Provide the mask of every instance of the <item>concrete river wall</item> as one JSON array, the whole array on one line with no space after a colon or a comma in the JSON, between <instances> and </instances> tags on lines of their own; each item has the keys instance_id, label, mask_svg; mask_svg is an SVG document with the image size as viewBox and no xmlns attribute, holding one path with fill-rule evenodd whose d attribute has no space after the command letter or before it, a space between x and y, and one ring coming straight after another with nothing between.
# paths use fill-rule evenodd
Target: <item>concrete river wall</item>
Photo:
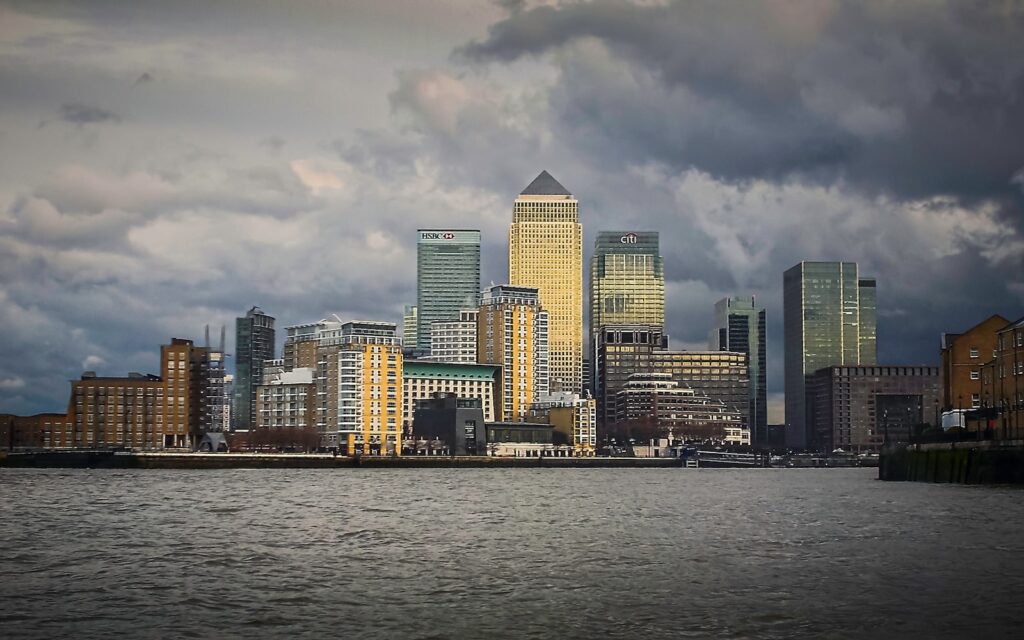
<instances>
[{"instance_id":1,"label":"concrete river wall","mask_svg":"<svg viewBox=\"0 0 1024 640\"><path fill-rule=\"evenodd\" d=\"M994 442L960 442L906 445L893 445L884 449L880 457L879 476L880 480L975 484L1024 484L1024 440Z\"/></svg>"}]
</instances>

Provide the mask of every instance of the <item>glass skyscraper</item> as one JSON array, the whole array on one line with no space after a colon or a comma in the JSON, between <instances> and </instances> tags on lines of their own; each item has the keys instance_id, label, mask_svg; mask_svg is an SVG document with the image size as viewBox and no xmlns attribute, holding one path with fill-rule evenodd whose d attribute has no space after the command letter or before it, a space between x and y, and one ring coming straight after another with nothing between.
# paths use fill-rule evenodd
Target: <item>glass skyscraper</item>
<instances>
[{"instance_id":1,"label":"glass skyscraper","mask_svg":"<svg viewBox=\"0 0 1024 640\"><path fill-rule=\"evenodd\" d=\"M767 439L766 363L766 317L764 308L757 309L754 298L731 297L723 299L717 302L714 308L713 328L709 337L709 348L713 350L739 352L746 355L750 382L749 422L752 444L764 444Z\"/></svg>"},{"instance_id":2,"label":"glass skyscraper","mask_svg":"<svg viewBox=\"0 0 1024 640\"><path fill-rule=\"evenodd\" d=\"M431 346L431 322L458 320L460 310L477 307L480 285L480 247L481 235L479 230L420 229L417 233L417 259L416 350L427 354Z\"/></svg>"},{"instance_id":3,"label":"glass skyscraper","mask_svg":"<svg viewBox=\"0 0 1024 640\"><path fill-rule=\"evenodd\" d=\"M665 290L663 261L659 253L659 236L657 232L602 231L597 234L591 264L590 303L590 338L603 326L615 324L664 325Z\"/></svg>"},{"instance_id":4,"label":"glass skyscraper","mask_svg":"<svg viewBox=\"0 0 1024 640\"><path fill-rule=\"evenodd\" d=\"M275 341L274 318L266 314L260 309L254 306L242 317L236 319L236 371L234 379L234 393L232 415L232 428L237 429L253 429L256 425L256 386L262 383L264 361L275 358Z\"/></svg>"},{"instance_id":5,"label":"glass skyscraper","mask_svg":"<svg viewBox=\"0 0 1024 640\"><path fill-rule=\"evenodd\" d=\"M795 449L815 446L806 403L807 378L821 368L838 365L855 366L877 364L875 279L859 278L857 263L848 262L801 262L784 273L784 306L786 445Z\"/></svg>"}]
</instances>

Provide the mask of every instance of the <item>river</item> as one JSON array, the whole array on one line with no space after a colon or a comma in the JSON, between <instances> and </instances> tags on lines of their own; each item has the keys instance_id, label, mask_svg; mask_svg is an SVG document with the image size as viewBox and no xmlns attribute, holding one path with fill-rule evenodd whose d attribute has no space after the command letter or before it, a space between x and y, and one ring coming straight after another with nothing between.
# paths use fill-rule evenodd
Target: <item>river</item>
<instances>
[{"instance_id":1,"label":"river","mask_svg":"<svg viewBox=\"0 0 1024 640\"><path fill-rule=\"evenodd\" d=\"M7 638L121 637L578 638L996 637L1017 634L1024 617L1024 492L1014 488L879 482L874 469L738 470L650 469L408 469L149 471L0 469L0 636Z\"/></svg>"}]
</instances>

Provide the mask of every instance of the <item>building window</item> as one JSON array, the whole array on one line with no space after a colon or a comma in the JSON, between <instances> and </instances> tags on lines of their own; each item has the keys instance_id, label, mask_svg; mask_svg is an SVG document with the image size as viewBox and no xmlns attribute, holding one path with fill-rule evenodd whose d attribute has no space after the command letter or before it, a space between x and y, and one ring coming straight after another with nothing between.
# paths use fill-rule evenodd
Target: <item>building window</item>
<instances>
[{"instance_id":1,"label":"building window","mask_svg":"<svg viewBox=\"0 0 1024 640\"><path fill-rule=\"evenodd\" d=\"M979 380L980 378L980 372L976 370L972 370L970 373L970 379L973 380Z\"/></svg>"},{"instance_id":2,"label":"building window","mask_svg":"<svg viewBox=\"0 0 1024 640\"><path fill-rule=\"evenodd\" d=\"M970 358L975 359L979 357L979 351L977 347L971 347L970 350Z\"/></svg>"}]
</instances>

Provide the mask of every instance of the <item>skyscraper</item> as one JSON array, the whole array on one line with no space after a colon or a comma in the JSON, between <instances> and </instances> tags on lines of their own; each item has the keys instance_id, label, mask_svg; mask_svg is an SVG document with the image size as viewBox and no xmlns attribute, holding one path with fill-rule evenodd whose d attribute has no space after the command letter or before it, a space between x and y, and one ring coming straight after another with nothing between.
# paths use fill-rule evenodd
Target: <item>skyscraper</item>
<instances>
[{"instance_id":1,"label":"skyscraper","mask_svg":"<svg viewBox=\"0 0 1024 640\"><path fill-rule=\"evenodd\" d=\"M659 237L657 232L601 231L596 237L591 265L590 316L591 336L603 326L613 324L629 324L664 325L664 278L663 261L659 253Z\"/></svg>"},{"instance_id":2,"label":"skyscraper","mask_svg":"<svg viewBox=\"0 0 1024 640\"><path fill-rule=\"evenodd\" d=\"M639 325L664 326L664 271L662 258L659 254L659 237L657 232L602 231L597 234L591 261L589 337L592 356L589 360L593 363L598 341L596 336L605 325Z\"/></svg>"},{"instance_id":3,"label":"skyscraper","mask_svg":"<svg viewBox=\"0 0 1024 640\"><path fill-rule=\"evenodd\" d=\"M550 391L580 392L582 388L583 331L582 320L582 226L578 221L578 200L546 171L542 171L515 199L513 219L509 234L509 277L511 286L536 288L539 292L541 307L550 314Z\"/></svg>"},{"instance_id":4,"label":"skyscraper","mask_svg":"<svg viewBox=\"0 0 1024 640\"><path fill-rule=\"evenodd\" d=\"M713 328L709 337L709 348L714 350L740 352L746 355L750 381L749 423L752 443L763 444L767 442L766 362L766 322L765 309L756 307L754 298L742 298L734 297L723 299L717 302L714 308Z\"/></svg>"},{"instance_id":5,"label":"skyscraper","mask_svg":"<svg viewBox=\"0 0 1024 640\"><path fill-rule=\"evenodd\" d=\"M234 404L232 412L233 429L252 428L256 425L255 387L262 382L264 360L273 359L275 354L275 342L274 319L255 306L242 317L236 319L236 370L234 382Z\"/></svg>"},{"instance_id":6,"label":"skyscraper","mask_svg":"<svg viewBox=\"0 0 1024 640\"><path fill-rule=\"evenodd\" d=\"M806 400L807 378L823 367L869 365L877 362L875 279L859 278L857 263L851 262L801 262L784 273L784 308L786 443L788 447L803 448L815 446Z\"/></svg>"},{"instance_id":7,"label":"skyscraper","mask_svg":"<svg viewBox=\"0 0 1024 640\"><path fill-rule=\"evenodd\" d=\"M537 289L499 285L483 291L478 315L477 336L478 343L477 360L480 364L495 364L501 366L502 389L496 401L496 413L501 421L521 421L525 419L530 406L549 392L549 316L539 305Z\"/></svg>"},{"instance_id":8,"label":"skyscraper","mask_svg":"<svg viewBox=\"0 0 1024 640\"><path fill-rule=\"evenodd\" d=\"M457 320L461 309L476 306L480 285L480 230L453 230L421 229L417 233L417 330L415 346L418 351L429 352L431 344L431 322Z\"/></svg>"}]
</instances>

